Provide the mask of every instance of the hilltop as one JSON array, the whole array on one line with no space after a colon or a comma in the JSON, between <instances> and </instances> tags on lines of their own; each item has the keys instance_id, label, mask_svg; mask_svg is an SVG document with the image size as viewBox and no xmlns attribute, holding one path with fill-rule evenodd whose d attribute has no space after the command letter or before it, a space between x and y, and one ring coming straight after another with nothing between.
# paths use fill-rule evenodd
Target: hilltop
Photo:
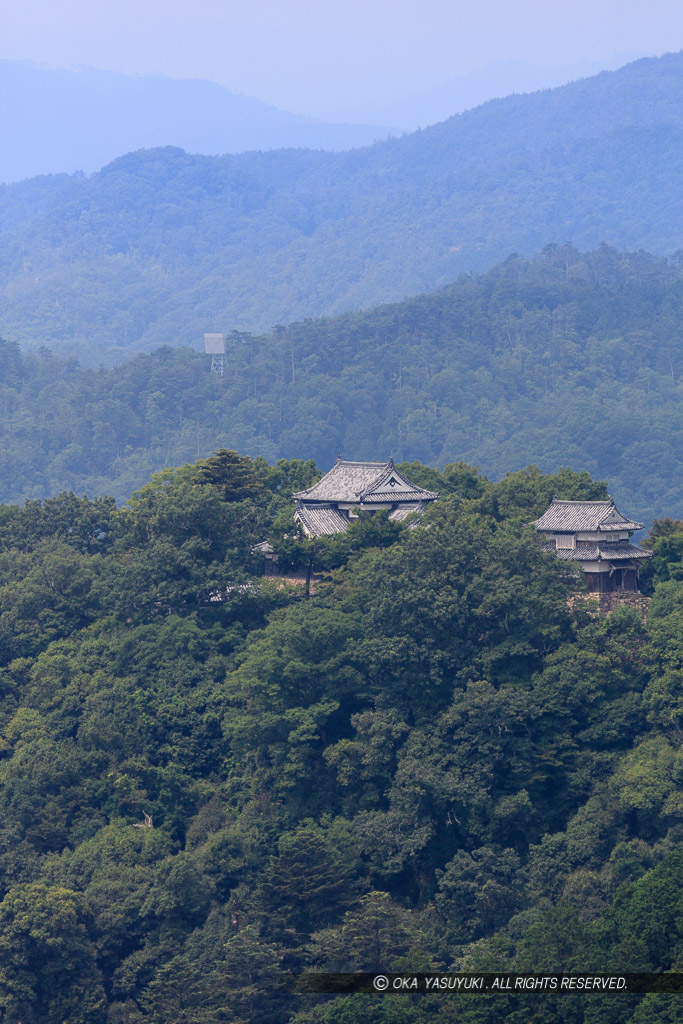
<instances>
[{"instance_id":1,"label":"hilltop","mask_svg":"<svg viewBox=\"0 0 683 1024\"><path fill-rule=\"evenodd\" d=\"M216 329L263 330L279 323L390 301L451 282L460 272L484 269L512 252L529 255L551 242L589 248L602 242L669 255L680 248L683 181L683 54L668 54L548 91L493 101L427 129L361 149L340 153L288 150L217 157L191 156L176 148L136 152L120 158L90 177L60 175L34 179L0 188L0 284L6 297L0 329L9 339L81 353L91 361L120 359L127 350L147 350L159 344L196 344L203 331Z\"/></svg>"},{"instance_id":2,"label":"hilltop","mask_svg":"<svg viewBox=\"0 0 683 1024\"><path fill-rule=\"evenodd\" d=\"M291 540L292 492L313 482L316 467L300 459L270 467L232 452L154 477L122 507L67 495L23 507L0 506L0 1005L6 1024L341 1024L494 1024L515 1020L538 1024L649 1024L679 1021L680 994L493 992L469 995L297 995L290 978L303 972L515 971L675 973L683 958L680 767L683 525L669 520L654 541L649 624L628 608L597 619L574 596L581 584L574 570L523 528L558 490L579 500L605 495L587 473L511 474L492 486L463 464L430 475L441 493L420 530L389 522L382 512L356 521L344 538L319 538L309 555L336 567L312 596L263 579L251 549L283 517Z\"/></svg>"}]
</instances>

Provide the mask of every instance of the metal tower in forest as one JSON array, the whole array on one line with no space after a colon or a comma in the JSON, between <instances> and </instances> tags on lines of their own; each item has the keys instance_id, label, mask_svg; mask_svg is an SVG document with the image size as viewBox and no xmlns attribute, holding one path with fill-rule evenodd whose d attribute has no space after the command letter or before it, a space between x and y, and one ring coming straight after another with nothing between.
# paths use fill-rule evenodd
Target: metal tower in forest
<instances>
[{"instance_id":1,"label":"metal tower in forest","mask_svg":"<svg viewBox=\"0 0 683 1024\"><path fill-rule=\"evenodd\" d=\"M211 367L211 371L223 375L224 371L225 357L225 335L221 333L204 333L204 341L205 353L212 356Z\"/></svg>"}]
</instances>

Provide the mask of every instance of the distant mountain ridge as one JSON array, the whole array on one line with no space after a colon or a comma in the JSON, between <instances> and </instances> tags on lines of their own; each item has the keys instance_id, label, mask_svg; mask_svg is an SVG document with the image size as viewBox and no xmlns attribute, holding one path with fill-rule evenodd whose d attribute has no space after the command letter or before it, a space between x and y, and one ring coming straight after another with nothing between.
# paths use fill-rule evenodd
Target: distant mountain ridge
<instances>
[{"instance_id":1,"label":"distant mountain ridge","mask_svg":"<svg viewBox=\"0 0 683 1024\"><path fill-rule=\"evenodd\" d=\"M602 243L668 255L683 247L683 53L640 61L557 89L493 101L425 130L345 153L288 150L219 157L191 156L172 148L127 154L88 178L60 176L33 179L0 189L0 283L4 296L0 332L27 344L47 343L95 362L165 343L197 343L205 330L264 330L275 324L396 300L449 283L461 273L485 268L512 252L531 254L551 241L589 248Z\"/></svg>"},{"instance_id":2,"label":"distant mountain ridge","mask_svg":"<svg viewBox=\"0 0 683 1024\"><path fill-rule=\"evenodd\" d=\"M605 61L597 62L584 60L571 65L557 66L529 64L514 59L499 61L463 75L458 75L425 91L390 102L358 108L357 113L363 112L362 119L380 123L395 124L407 130L434 124L456 114L479 106L492 99L554 88L577 80L596 75L603 70L614 70L641 57L642 53L618 54ZM357 116L352 118L350 110L345 119L358 120Z\"/></svg>"},{"instance_id":3,"label":"distant mountain ridge","mask_svg":"<svg viewBox=\"0 0 683 1024\"><path fill-rule=\"evenodd\" d=\"M28 61L0 60L0 131L4 142L0 156L0 182L11 182L46 173L95 172L122 153L144 148L175 145L192 152L221 154L288 147L341 150L366 145L392 134L388 127L359 124L333 124L284 111L249 96L240 95L208 80L175 80L162 75L129 75L86 67L74 71L45 68Z\"/></svg>"}]
</instances>

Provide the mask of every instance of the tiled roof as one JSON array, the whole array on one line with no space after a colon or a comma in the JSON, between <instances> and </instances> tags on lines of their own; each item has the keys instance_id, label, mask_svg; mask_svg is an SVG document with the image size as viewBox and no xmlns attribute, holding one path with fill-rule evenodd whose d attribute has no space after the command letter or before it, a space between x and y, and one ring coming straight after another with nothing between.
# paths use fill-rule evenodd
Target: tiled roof
<instances>
[{"instance_id":1,"label":"tiled roof","mask_svg":"<svg viewBox=\"0 0 683 1024\"><path fill-rule=\"evenodd\" d=\"M295 498L306 503L314 502L375 503L406 501L431 501L438 499L438 494L418 487L411 483L396 470L391 459L386 463L345 461L339 458L331 470L309 489L295 494Z\"/></svg>"},{"instance_id":2,"label":"tiled roof","mask_svg":"<svg viewBox=\"0 0 683 1024\"><path fill-rule=\"evenodd\" d=\"M554 543L542 544L544 550L555 553L561 560L592 561L597 561L599 558L599 549L597 544L584 544L578 545L574 548L556 548Z\"/></svg>"},{"instance_id":3,"label":"tiled roof","mask_svg":"<svg viewBox=\"0 0 683 1024\"><path fill-rule=\"evenodd\" d=\"M417 512L420 513L424 512L424 506L422 502L416 502L412 504L402 505L390 512L388 518L392 521L400 522L404 520L410 515Z\"/></svg>"},{"instance_id":4,"label":"tiled roof","mask_svg":"<svg viewBox=\"0 0 683 1024\"><path fill-rule=\"evenodd\" d=\"M333 468L311 487L304 491L293 494L296 499L308 501L357 501L362 493L378 479L383 476L387 468L387 463L358 462L344 461L338 459Z\"/></svg>"},{"instance_id":5,"label":"tiled roof","mask_svg":"<svg viewBox=\"0 0 683 1024\"><path fill-rule=\"evenodd\" d=\"M612 543L606 542L602 543L578 542L575 548L556 548L551 544L543 545L545 550L554 552L560 560L585 561L618 561L647 558L651 557L652 552L644 550L625 541Z\"/></svg>"},{"instance_id":6,"label":"tiled roof","mask_svg":"<svg viewBox=\"0 0 683 1024\"><path fill-rule=\"evenodd\" d=\"M252 547L252 553L260 553L265 555L274 553L274 549L268 541L264 541L257 544Z\"/></svg>"},{"instance_id":7,"label":"tiled roof","mask_svg":"<svg viewBox=\"0 0 683 1024\"><path fill-rule=\"evenodd\" d=\"M371 502L404 501L432 501L438 499L438 493L429 491L414 485L395 469L393 461L391 458L386 465L385 472L370 486L361 495L361 501L365 503Z\"/></svg>"},{"instance_id":8,"label":"tiled roof","mask_svg":"<svg viewBox=\"0 0 683 1024\"><path fill-rule=\"evenodd\" d=\"M349 522L346 517L335 508L327 506L317 506L309 504L298 503L294 516L302 525L305 532L310 536L317 536L330 535L348 531Z\"/></svg>"},{"instance_id":9,"label":"tiled roof","mask_svg":"<svg viewBox=\"0 0 683 1024\"><path fill-rule=\"evenodd\" d=\"M437 495L432 492L426 492L420 488L415 490L403 491L398 494L394 491L374 491L370 494L364 495L362 501L365 504L375 503L410 502L422 502L436 500Z\"/></svg>"},{"instance_id":10,"label":"tiled roof","mask_svg":"<svg viewBox=\"0 0 683 1024\"><path fill-rule=\"evenodd\" d=\"M611 499L604 501L564 501L553 497L552 503L544 514L533 523L538 530L552 532L610 532L622 530L641 530L644 524L626 518L619 512Z\"/></svg>"},{"instance_id":11,"label":"tiled roof","mask_svg":"<svg viewBox=\"0 0 683 1024\"><path fill-rule=\"evenodd\" d=\"M652 557L652 551L647 551L625 541L608 544L600 544L600 559L612 561L626 559L639 559Z\"/></svg>"}]
</instances>

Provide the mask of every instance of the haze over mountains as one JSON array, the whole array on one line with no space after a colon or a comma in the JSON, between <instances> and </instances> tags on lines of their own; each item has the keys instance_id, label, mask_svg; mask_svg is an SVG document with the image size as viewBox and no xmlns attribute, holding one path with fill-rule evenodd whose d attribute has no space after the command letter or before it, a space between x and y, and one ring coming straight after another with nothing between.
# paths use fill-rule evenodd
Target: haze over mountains
<instances>
[{"instance_id":1,"label":"haze over mountains","mask_svg":"<svg viewBox=\"0 0 683 1024\"><path fill-rule=\"evenodd\" d=\"M218 157L190 156L173 147L124 155L91 177L61 175L34 179L0 188L0 287L5 291L1 333L29 345L46 344L96 360L121 358L126 351L150 349L161 343L196 343L204 330L263 330L276 324L398 299L448 283L460 273L486 268L513 251L531 255L550 242L570 241L584 249L601 243L667 255L681 248L683 177L683 53L640 61L560 88L491 102L425 130L346 153L289 150Z\"/></svg>"},{"instance_id":2,"label":"haze over mountains","mask_svg":"<svg viewBox=\"0 0 683 1024\"><path fill-rule=\"evenodd\" d=\"M0 182L13 182L41 174L95 172L122 154L140 149L174 145L193 153L218 154L293 147L332 150L351 149L443 120L495 97L553 87L610 68L615 69L633 57L623 56L601 64L591 62L555 67L534 66L510 59L449 80L422 93L373 106L368 96L362 107L351 107L342 114L322 119L293 113L204 79L174 79L162 74L133 75L84 67L69 70L42 66L29 61L0 60L0 128L4 142L0 158Z\"/></svg>"},{"instance_id":3,"label":"haze over mountains","mask_svg":"<svg viewBox=\"0 0 683 1024\"><path fill-rule=\"evenodd\" d=\"M365 145L391 134L391 128L359 124L333 124L284 111L248 96L240 95L210 81L173 79L162 75L133 76L86 67L73 71L40 67L29 61L0 60L0 129L4 142L0 160L0 181L15 181L41 174L97 170L120 154L141 148L175 145L192 152L221 153L287 147L340 150Z\"/></svg>"},{"instance_id":4,"label":"haze over mountains","mask_svg":"<svg viewBox=\"0 0 683 1024\"><path fill-rule=\"evenodd\" d=\"M628 62L638 59L642 54L619 54L609 60L599 62L586 60L570 65L542 65L511 59L496 62L463 75L457 75L438 85L410 96L405 96L388 103L365 103L360 107L356 105L344 110L345 119L354 120L360 119L395 125L405 129L415 129L439 122L453 115L478 106L492 99L505 97L514 93L525 93L557 87L573 81L598 74L603 70L616 70Z\"/></svg>"}]
</instances>

